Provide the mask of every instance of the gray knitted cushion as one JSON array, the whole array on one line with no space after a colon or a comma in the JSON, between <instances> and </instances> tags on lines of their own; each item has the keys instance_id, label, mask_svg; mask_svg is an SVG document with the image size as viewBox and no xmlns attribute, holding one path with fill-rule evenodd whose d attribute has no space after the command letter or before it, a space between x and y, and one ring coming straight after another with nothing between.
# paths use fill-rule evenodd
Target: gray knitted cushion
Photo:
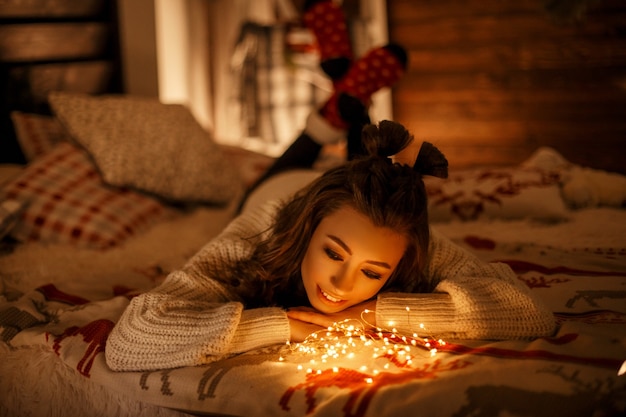
<instances>
[{"instance_id":1,"label":"gray knitted cushion","mask_svg":"<svg viewBox=\"0 0 626 417\"><path fill-rule=\"evenodd\" d=\"M52 92L49 98L50 107L77 143L88 151L100 171L105 182L111 185L130 187L160 196L168 200L182 202L201 202L217 204L225 204L237 195L242 186L242 181L238 172L225 156L220 148L199 124L184 105L160 103L157 99L119 95L94 96L76 93Z\"/></svg>"}]
</instances>

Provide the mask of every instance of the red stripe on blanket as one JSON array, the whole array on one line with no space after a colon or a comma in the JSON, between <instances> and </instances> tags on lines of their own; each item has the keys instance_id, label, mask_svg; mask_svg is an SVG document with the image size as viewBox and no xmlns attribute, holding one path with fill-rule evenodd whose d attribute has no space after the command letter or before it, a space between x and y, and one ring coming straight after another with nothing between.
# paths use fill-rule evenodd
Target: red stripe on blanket
<instances>
[{"instance_id":1,"label":"red stripe on blanket","mask_svg":"<svg viewBox=\"0 0 626 417\"><path fill-rule=\"evenodd\" d=\"M47 284L37 288L36 290L43 294L45 298L49 301L60 302L71 305L82 305L90 302L90 301L79 296L72 295L59 290L54 284Z\"/></svg>"},{"instance_id":2,"label":"red stripe on blanket","mask_svg":"<svg viewBox=\"0 0 626 417\"><path fill-rule=\"evenodd\" d=\"M307 414L314 412L317 407L315 396L318 390L333 387L348 389L350 393L347 401L342 410L344 416L359 417L365 416L371 401L375 395L380 389L393 385L399 385L425 379L435 379L440 373L459 370L472 364L463 360L455 360L444 364L440 360L436 360L432 363L425 363L421 368L412 368L403 372L380 372L374 378L370 375L353 369L341 368L324 370L307 374L305 382L288 388L280 399L279 404L283 410L287 411L291 410L289 403L295 393L299 391L304 391L307 405Z\"/></svg>"},{"instance_id":3,"label":"red stripe on blanket","mask_svg":"<svg viewBox=\"0 0 626 417\"><path fill-rule=\"evenodd\" d=\"M626 314L620 312L609 310L596 310L579 313L559 312L554 313L558 325L566 321L577 321L590 324L599 323L624 324L626 323Z\"/></svg>"},{"instance_id":4,"label":"red stripe on blanket","mask_svg":"<svg viewBox=\"0 0 626 417\"><path fill-rule=\"evenodd\" d=\"M505 263L511 267L515 273L521 274L533 271L539 272L547 275L560 274L588 276L615 276L626 277L626 272L606 271L599 271L576 269L563 266L549 267L542 266L542 265L530 262L518 260L497 260L493 262Z\"/></svg>"},{"instance_id":5,"label":"red stripe on blanket","mask_svg":"<svg viewBox=\"0 0 626 417\"><path fill-rule=\"evenodd\" d=\"M477 236L472 235L468 235L463 239L467 244L475 249L490 250L494 250L496 246L496 242L494 240L486 238L482 238Z\"/></svg>"},{"instance_id":6,"label":"red stripe on blanket","mask_svg":"<svg viewBox=\"0 0 626 417\"><path fill-rule=\"evenodd\" d=\"M82 341L88 344L84 354L81 358L76 367L79 372L86 377L90 377L90 371L97 355L104 352L107 339L115 324L111 321L106 319L101 319L92 322L82 327L74 326L68 328L59 336L54 339L53 348L54 352L59 356L62 344L65 340L73 336L82 336Z\"/></svg>"},{"instance_id":7,"label":"red stripe on blanket","mask_svg":"<svg viewBox=\"0 0 626 417\"><path fill-rule=\"evenodd\" d=\"M552 352L544 350L530 350L520 351L509 349L490 347L472 347L448 342L444 345L439 346L438 351L456 354L464 354L516 359L536 359L588 365L611 369L618 370L622 364L623 360L610 358L590 357L583 357ZM579 336L575 334L566 334L557 338L546 338L542 339L554 344L559 345L566 344L576 339Z\"/></svg>"},{"instance_id":8,"label":"red stripe on blanket","mask_svg":"<svg viewBox=\"0 0 626 417\"><path fill-rule=\"evenodd\" d=\"M113 288L113 292L114 296L126 296L130 299L134 297L139 294L131 294L137 291L136 289L124 286L125 285L114 285Z\"/></svg>"}]
</instances>

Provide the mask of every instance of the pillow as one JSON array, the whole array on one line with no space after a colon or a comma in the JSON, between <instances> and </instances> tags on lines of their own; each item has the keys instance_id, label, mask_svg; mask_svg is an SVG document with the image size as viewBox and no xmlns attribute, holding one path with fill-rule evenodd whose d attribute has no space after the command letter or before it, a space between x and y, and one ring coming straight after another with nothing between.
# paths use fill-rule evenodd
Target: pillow
<instances>
[{"instance_id":1,"label":"pillow","mask_svg":"<svg viewBox=\"0 0 626 417\"><path fill-rule=\"evenodd\" d=\"M561 190L563 198L569 207L576 209L591 207L603 207L626 208L626 176L622 175L618 173L585 167L573 166L570 169L563 171L563 182Z\"/></svg>"},{"instance_id":2,"label":"pillow","mask_svg":"<svg viewBox=\"0 0 626 417\"><path fill-rule=\"evenodd\" d=\"M20 145L29 162L51 150L57 143L71 139L64 128L55 117L14 111L11 116ZM275 159L271 156L242 148L238 146L219 144L220 149L228 160L236 167L245 187L251 186L268 168Z\"/></svg>"},{"instance_id":3,"label":"pillow","mask_svg":"<svg viewBox=\"0 0 626 417\"><path fill-rule=\"evenodd\" d=\"M445 222L453 220L468 221L482 219L521 219L525 218L548 221L558 221L567 219L568 211L560 194L559 177L555 172L533 168L521 168L481 169L452 172L448 179L428 178L424 179L429 200L429 219L434 222Z\"/></svg>"},{"instance_id":4,"label":"pillow","mask_svg":"<svg viewBox=\"0 0 626 417\"><path fill-rule=\"evenodd\" d=\"M92 96L78 93L52 92L49 98L51 108L73 139L90 153L105 182L115 186L136 188L172 201L223 204L228 203L244 188L238 170L225 158L221 149L198 123L186 107L178 104L164 104L155 99L118 95Z\"/></svg>"},{"instance_id":5,"label":"pillow","mask_svg":"<svg viewBox=\"0 0 626 417\"><path fill-rule=\"evenodd\" d=\"M18 219L26 206L26 202L12 199L8 199L0 202L0 239L4 238L5 236L9 234L18 222Z\"/></svg>"},{"instance_id":6,"label":"pillow","mask_svg":"<svg viewBox=\"0 0 626 417\"><path fill-rule=\"evenodd\" d=\"M19 145L28 163L50 151L57 143L68 139L67 133L61 124L55 118L50 116L12 111L11 118Z\"/></svg>"},{"instance_id":7,"label":"pillow","mask_svg":"<svg viewBox=\"0 0 626 417\"><path fill-rule=\"evenodd\" d=\"M68 142L63 142L55 146L53 150L28 165L21 174L4 186L2 190L3 200L17 200L27 204L18 221L8 233L19 241L39 241L53 243L71 243L79 246L102 249L118 245L126 239L158 222L173 217L176 211L153 198L127 189L122 189L106 186L84 151Z\"/></svg>"},{"instance_id":8,"label":"pillow","mask_svg":"<svg viewBox=\"0 0 626 417\"><path fill-rule=\"evenodd\" d=\"M226 145L220 145L220 147L228 159L239 170L243 185L247 188L253 185L265 172L269 168L275 159L270 156L236 146Z\"/></svg>"},{"instance_id":9,"label":"pillow","mask_svg":"<svg viewBox=\"0 0 626 417\"><path fill-rule=\"evenodd\" d=\"M16 164L8 163L0 163L0 187L12 180L16 177L22 173L25 168L25 165L14 163Z\"/></svg>"}]
</instances>

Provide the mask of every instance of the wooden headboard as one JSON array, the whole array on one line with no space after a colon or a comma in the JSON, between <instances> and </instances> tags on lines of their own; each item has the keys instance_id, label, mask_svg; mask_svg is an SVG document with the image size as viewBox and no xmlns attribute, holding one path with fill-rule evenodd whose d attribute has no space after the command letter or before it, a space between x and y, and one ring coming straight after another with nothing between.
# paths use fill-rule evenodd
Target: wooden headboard
<instances>
[{"instance_id":1,"label":"wooden headboard","mask_svg":"<svg viewBox=\"0 0 626 417\"><path fill-rule=\"evenodd\" d=\"M393 0L388 2L390 40L407 47L409 55L409 71L393 90L393 117L409 128L418 139L432 141L448 156L452 168L487 164L512 164L521 162L540 146L552 146L572 162L626 174L626 2L622 0L573 1L569 0L445 0L429 1ZM587 9L570 7L588 5Z\"/></svg>"},{"instance_id":2,"label":"wooden headboard","mask_svg":"<svg viewBox=\"0 0 626 417\"><path fill-rule=\"evenodd\" d=\"M50 91L59 90L89 93L121 92L121 77L116 4L116 0L2 0L0 4L0 162L20 163L25 162L16 141L10 117L12 110L44 114L48 114L47 96Z\"/></svg>"}]
</instances>

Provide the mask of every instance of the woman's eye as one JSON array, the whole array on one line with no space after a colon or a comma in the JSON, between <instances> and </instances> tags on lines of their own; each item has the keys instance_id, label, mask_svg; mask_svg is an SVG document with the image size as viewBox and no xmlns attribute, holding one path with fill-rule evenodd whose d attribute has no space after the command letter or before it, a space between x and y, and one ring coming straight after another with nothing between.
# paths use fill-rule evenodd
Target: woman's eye
<instances>
[{"instance_id":1,"label":"woman's eye","mask_svg":"<svg viewBox=\"0 0 626 417\"><path fill-rule=\"evenodd\" d=\"M363 274L367 277L371 279L376 279L378 280L382 278L381 274L368 270L362 270Z\"/></svg>"},{"instance_id":2,"label":"woman's eye","mask_svg":"<svg viewBox=\"0 0 626 417\"><path fill-rule=\"evenodd\" d=\"M324 250L326 254L331 260L340 261L342 260L342 257L336 252L329 248L325 248Z\"/></svg>"}]
</instances>

